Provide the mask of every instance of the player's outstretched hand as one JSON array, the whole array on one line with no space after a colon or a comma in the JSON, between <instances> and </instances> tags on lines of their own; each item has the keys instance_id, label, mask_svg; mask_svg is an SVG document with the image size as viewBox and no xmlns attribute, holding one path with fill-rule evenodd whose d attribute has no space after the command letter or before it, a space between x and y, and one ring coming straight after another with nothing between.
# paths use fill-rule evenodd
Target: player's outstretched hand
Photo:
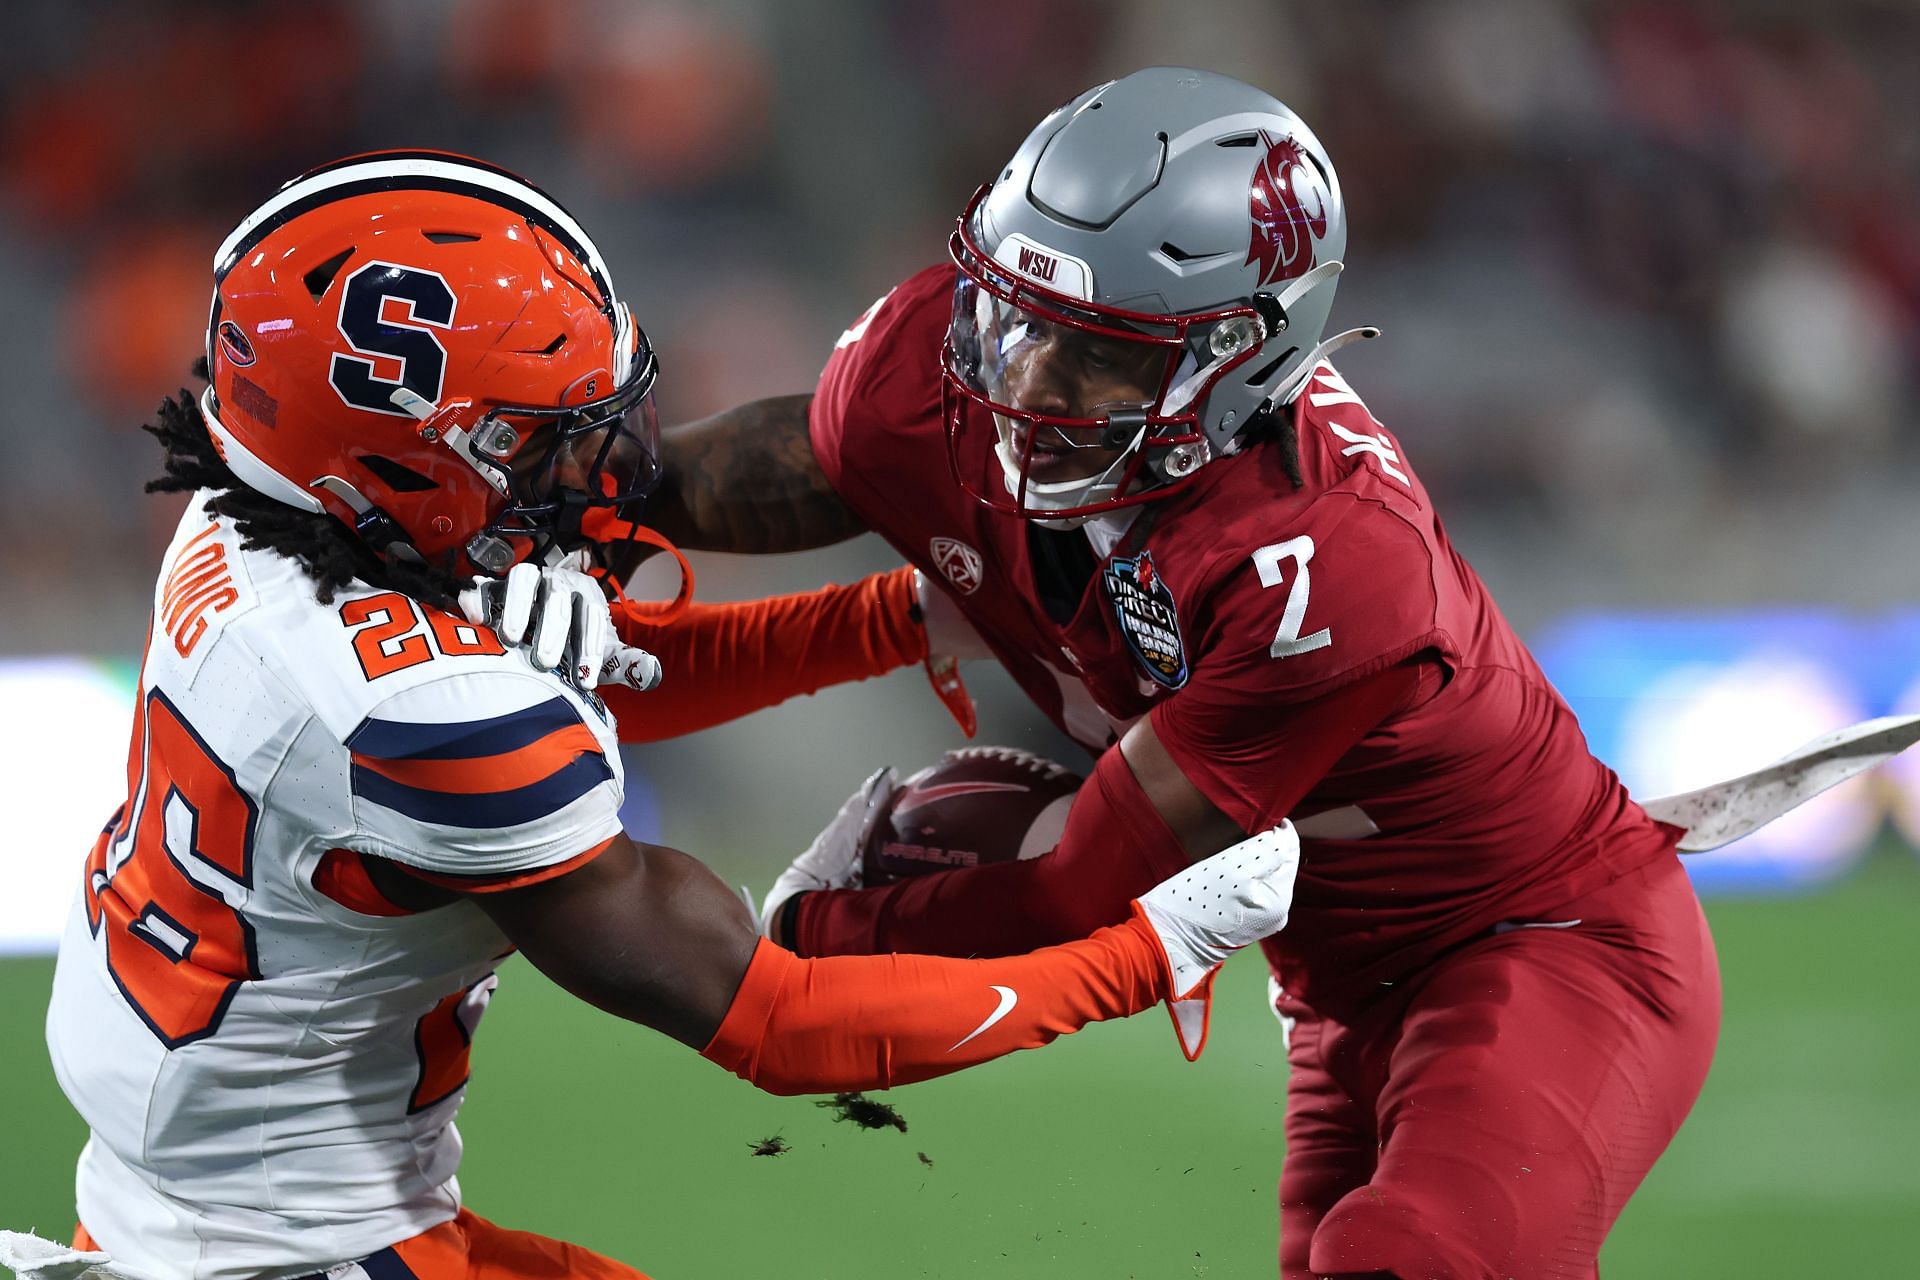
<instances>
[{"instance_id":1,"label":"player's outstretched hand","mask_svg":"<svg viewBox=\"0 0 1920 1280\"><path fill-rule=\"evenodd\" d=\"M1175 1000L1190 996L1230 954L1283 929L1287 923L1299 861L1299 842L1291 823L1286 823L1259 833L1167 879L1137 900L1159 937L1170 965Z\"/></svg>"},{"instance_id":2,"label":"player's outstretched hand","mask_svg":"<svg viewBox=\"0 0 1920 1280\"><path fill-rule=\"evenodd\" d=\"M468 621L492 627L505 645L525 650L530 663L538 669L568 671L582 688L591 689L601 682L620 684L644 692L659 685L662 673L658 660L648 652L622 643L613 625L607 599L598 582L583 571L588 563L585 552L575 552L548 569L525 562L512 567L503 579L475 578L458 599Z\"/></svg>"},{"instance_id":3,"label":"player's outstretched hand","mask_svg":"<svg viewBox=\"0 0 1920 1280\"><path fill-rule=\"evenodd\" d=\"M916 595L928 641L929 654L956 661L993 657L993 652L966 618L950 594L916 568L914 575Z\"/></svg>"},{"instance_id":4,"label":"player's outstretched hand","mask_svg":"<svg viewBox=\"0 0 1920 1280\"><path fill-rule=\"evenodd\" d=\"M843 804L830 823L778 878L764 900L759 918L762 934L780 942L773 931L784 906L799 893L862 886L862 852L880 816L888 810L899 784L891 766L876 770Z\"/></svg>"},{"instance_id":5,"label":"player's outstretched hand","mask_svg":"<svg viewBox=\"0 0 1920 1280\"><path fill-rule=\"evenodd\" d=\"M917 604L928 647L923 664L929 683L967 738L972 739L977 733L977 708L960 672L961 661L993 656L992 651L958 607L953 597L916 568L913 573Z\"/></svg>"}]
</instances>

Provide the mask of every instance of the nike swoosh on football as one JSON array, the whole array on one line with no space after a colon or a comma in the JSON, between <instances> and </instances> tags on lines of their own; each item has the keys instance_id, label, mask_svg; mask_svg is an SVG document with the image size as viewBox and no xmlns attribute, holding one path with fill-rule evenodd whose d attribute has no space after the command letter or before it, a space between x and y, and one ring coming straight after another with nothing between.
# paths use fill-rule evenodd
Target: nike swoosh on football
<instances>
[{"instance_id":1,"label":"nike swoosh on football","mask_svg":"<svg viewBox=\"0 0 1920 1280\"><path fill-rule=\"evenodd\" d=\"M982 781L964 781L951 783L909 786L903 789L894 804L894 808L908 808L958 796L991 793L1026 793L1031 789L1024 784Z\"/></svg>"},{"instance_id":2,"label":"nike swoosh on football","mask_svg":"<svg viewBox=\"0 0 1920 1280\"><path fill-rule=\"evenodd\" d=\"M999 994L999 1003L995 1010L974 1030L951 1047L947 1052L951 1053L985 1032L1005 1017L1016 1006L1018 999L1017 992L1008 987L995 985L990 988Z\"/></svg>"}]
</instances>

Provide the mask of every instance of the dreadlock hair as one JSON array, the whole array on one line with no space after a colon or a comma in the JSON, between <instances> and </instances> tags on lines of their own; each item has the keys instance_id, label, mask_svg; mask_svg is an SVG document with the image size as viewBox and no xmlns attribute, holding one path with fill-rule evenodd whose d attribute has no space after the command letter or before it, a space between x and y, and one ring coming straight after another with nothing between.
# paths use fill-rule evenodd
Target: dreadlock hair
<instances>
[{"instance_id":1,"label":"dreadlock hair","mask_svg":"<svg viewBox=\"0 0 1920 1280\"><path fill-rule=\"evenodd\" d=\"M165 448L163 473L145 485L145 492L212 491L208 510L233 521L246 549L266 549L295 560L316 585L317 600L327 605L356 579L396 591L441 609L457 612L457 598L463 582L451 569L452 553L439 566L379 558L344 524L328 515L300 510L259 493L242 483L217 452L192 392L185 388L162 401L157 410L157 422L141 427ZM192 375L204 383L210 376L204 356L194 363Z\"/></svg>"},{"instance_id":2,"label":"dreadlock hair","mask_svg":"<svg viewBox=\"0 0 1920 1280\"><path fill-rule=\"evenodd\" d=\"M1241 437L1249 447L1271 443L1279 449L1282 465L1295 490L1300 489L1305 484L1300 461L1297 429L1290 405L1275 406L1264 404L1250 416Z\"/></svg>"}]
</instances>

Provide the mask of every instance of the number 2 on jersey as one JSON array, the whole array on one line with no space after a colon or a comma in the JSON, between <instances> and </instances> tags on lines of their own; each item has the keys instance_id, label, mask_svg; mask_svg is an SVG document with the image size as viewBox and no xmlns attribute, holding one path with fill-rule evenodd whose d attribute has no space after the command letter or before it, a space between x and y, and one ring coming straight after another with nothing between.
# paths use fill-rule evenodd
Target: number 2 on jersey
<instances>
[{"instance_id":1,"label":"number 2 on jersey","mask_svg":"<svg viewBox=\"0 0 1920 1280\"><path fill-rule=\"evenodd\" d=\"M1265 546L1254 552L1252 558L1263 587L1279 586L1286 580L1281 565L1291 559L1296 567L1282 612L1282 619L1270 651L1272 658L1285 658L1302 655L1328 646L1332 643L1330 629L1325 627L1305 636L1301 635L1309 600L1311 583L1309 563L1316 549L1311 536L1302 535L1284 542Z\"/></svg>"},{"instance_id":2,"label":"number 2 on jersey","mask_svg":"<svg viewBox=\"0 0 1920 1280\"><path fill-rule=\"evenodd\" d=\"M252 843L258 816L255 804L162 692L147 693L137 710L128 769L129 796L116 822L102 834L87 862L85 900L89 927L97 937L104 926L107 967L129 1004L167 1048L176 1048L213 1034L241 981L259 977L253 930L225 896L250 888Z\"/></svg>"}]
</instances>

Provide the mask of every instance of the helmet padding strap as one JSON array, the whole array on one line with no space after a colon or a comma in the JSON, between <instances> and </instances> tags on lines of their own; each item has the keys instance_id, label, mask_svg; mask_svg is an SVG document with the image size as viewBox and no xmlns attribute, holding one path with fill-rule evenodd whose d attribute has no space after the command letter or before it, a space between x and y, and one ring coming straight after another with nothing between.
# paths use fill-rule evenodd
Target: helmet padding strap
<instances>
[{"instance_id":1,"label":"helmet padding strap","mask_svg":"<svg viewBox=\"0 0 1920 1280\"><path fill-rule=\"evenodd\" d=\"M1357 340L1370 339L1380 335L1380 329L1373 326L1363 326L1341 332L1321 341L1313 347L1281 384L1277 385L1262 401L1262 408L1269 409L1291 402L1305 386L1316 366L1335 352Z\"/></svg>"}]
</instances>

